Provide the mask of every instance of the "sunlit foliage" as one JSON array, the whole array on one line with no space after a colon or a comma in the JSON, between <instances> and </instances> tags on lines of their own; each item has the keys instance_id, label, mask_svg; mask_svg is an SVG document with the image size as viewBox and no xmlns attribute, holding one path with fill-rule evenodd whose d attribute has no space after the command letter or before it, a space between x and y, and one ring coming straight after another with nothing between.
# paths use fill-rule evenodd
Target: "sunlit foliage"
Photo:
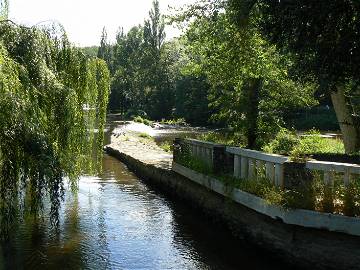
<instances>
[{"instance_id":1,"label":"sunlit foliage","mask_svg":"<svg viewBox=\"0 0 360 270\"><path fill-rule=\"evenodd\" d=\"M109 71L104 61L94 58L89 59L82 52L71 46L62 27L41 28L18 26L10 22L2 21L0 25L0 213L0 228L5 234L15 218L20 217L27 213L40 214L45 201L50 200L52 221L55 225L58 221L58 212L64 193L64 181L68 180L72 188L76 190L78 176L86 170L95 168L91 157L94 151L101 153L104 126L109 88ZM97 129L99 136L93 135Z\"/></svg>"},{"instance_id":2,"label":"sunlit foliage","mask_svg":"<svg viewBox=\"0 0 360 270\"><path fill-rule=\"evenodd\" d=\"M247 148L259 148L271 138L279 129L284 124L283 120L287 110L292 110L299 107L309 106L314 104L313 96L314 88L311 83L305 83L290 78L288 74L293 62L290 56L280 54L277 48L268 43L259 30L257 24L260 16L256 13L249 15L247 22L240 26L234 23L231 12L223 1L203 1L197 3L181 13L173 19L182 21L187 20L189 21L186 33L187 47L192 62L187 67L188 73L201 75L205 74L212 87L209 96L212 107L216 109L212 117L225 121L231 127L245 135L247 139Z\"/></svg>"}]
</instances>

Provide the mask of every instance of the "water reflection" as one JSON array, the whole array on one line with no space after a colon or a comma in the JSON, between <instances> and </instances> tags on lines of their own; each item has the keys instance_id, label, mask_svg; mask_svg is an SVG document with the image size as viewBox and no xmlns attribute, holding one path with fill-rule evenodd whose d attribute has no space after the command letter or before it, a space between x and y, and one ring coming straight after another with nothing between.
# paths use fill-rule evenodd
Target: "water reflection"
<instances>
[{"instance_id":1,"label":"water reflection","mask_svg":"<svg viewBox=\"0 0 360 270\"><path fill-rule=\"evenodd\" d=\"M61 211L61 223L59 233L54 232L48 225L47 219L37 221L28 217L20 226L15 239L1 245L1 253L3 257L0 264L0 269L271 269L273 264L278 270L282 267L278 262L269 259L264 255L244 244L234 240L230 235L219 226L211 225L208 220L200 216L187 206L180 203L172 203L145 185L121 163L109 156L105 156L103 162L104 173L96 177L92 176L85 176L80 179L79 192L75 195L67 193Z\"/></svg>"}]
</instances>

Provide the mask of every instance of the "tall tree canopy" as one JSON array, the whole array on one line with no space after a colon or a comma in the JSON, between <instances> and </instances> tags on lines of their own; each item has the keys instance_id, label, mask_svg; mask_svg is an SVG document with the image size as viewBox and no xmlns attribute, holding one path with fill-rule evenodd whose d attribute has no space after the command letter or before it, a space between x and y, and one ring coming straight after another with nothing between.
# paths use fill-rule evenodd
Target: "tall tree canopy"
<instances>
[{"instance_id":1,"label":"tall tree canopy","mask_svg":"<svg viewBox=\"0 0 360 270\"><path fill-rule=\"evenodd\" d=\"M124 113L127 111L142 114L146 114L154 119L171 118L175 101L174 96L175 81L173 80L172 61L177 59L172 58L173 53L169 48L171 47L170 43L165 42L164 20L163 16L160 12L159 1L153 1L153 6L149 13L149 18L145 20L144 25L132 27L128 33L124 33L122 29L119 30L116 40L116 44L112 46L107 46L113 53L112 61L106 60L113 71L110 101L111 109L117 109ZM106 46L100 45L99 53L103 50ZM105 44L102 40L101 44Z\"/></svg>"},{"instance_id":2,"label":"tall tree canopy","mask_svg":"<svg viewBox=\"0 0 360 270\"><path fill-rule=\"evenodd\" d=\"M230 6L236 19L237 25L241 25L253 13L262 14L258 24L262 31L271 42L282 48L285 53L289 52L293 54L297 69L296 73L307 79L314 78L319 82L319 91L331 97L343 135L346 152L360 151L360 129L359 102L360 92L359 88L360 70L360 2L356 0L334 0L312 1L305 0L297 1L275 1L249 0L241 1L229 0Z\"/></svg>"},{"instance_id":3,"label":"tall tree canopy","mask_svg":"<svg viewBox=\"0 0 360 270\"><path fill-rule=\"evenodd\" d=\"M257 25L258 15L254 14L248 16L248 22L240 27L233 23L232 12L223 1L201 1L183 12L176 19L182 20L192 18L186 34L189 53L192 57L192 72L205 74L212 86L210 93L210 99L213 107L217 108L219 112L215 116L226 121L232 127L244 134L247 138L247 147L252 148L260 148L276 131L283 123L284 112L289 109L313 104L313 88L297 80L293 80L287 75L292 63L292 59L279 53L276 47L268 43L259 30Z\"/></svg>"},{"instance_id":4,"label":"tall tree canopy","mask_svg":"<svg viewBox=\"0 0 360 270\"><path fill-rule=\"evenodd\" d=\"M52 221L56 223L60 202L64 194L64 182L67 178L72 188L76 188L78 176L85 170L94 167L91 158L95 144L97 152L101 153L104 126L109 88L109 72L104 61L95 58L90 59L69 43L61 27L42 28L18 26L10 22L2 21L0 25L0 186L0 229L7 230L16 216L29 212L37 214L42 207L44 200L50 198ZM95 138L94 133L96 127L100 134Z\"/></svg>"}]
</instances>

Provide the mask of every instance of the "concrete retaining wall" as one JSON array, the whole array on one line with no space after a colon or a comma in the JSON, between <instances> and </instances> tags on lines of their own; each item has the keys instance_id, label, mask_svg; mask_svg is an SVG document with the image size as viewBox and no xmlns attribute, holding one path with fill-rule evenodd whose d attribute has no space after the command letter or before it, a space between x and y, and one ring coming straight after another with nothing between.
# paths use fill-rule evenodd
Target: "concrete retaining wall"
<instances>
[{"instance_id":1,"label":"concrete retaining wall","mask_svg":"<svg viewBox=\"0 0 360 270\"><path fill-rule=\"evenodd\" d=\"M106 147L106 152L123 162L142 179L155 186L177 200L185 201L194 208L198 208L212 218L220 220L229 227L236 237L243 238L252 242L260 247L268 250L280 258L289 262L308 269L360 269L360 237L338 232L331 232L327 229L309 228L285 223L281 220L258 212L234 201L225 196L211 190L207 187L193 181L173 171L146 164L110 147ZM213 184L215 189L223 188Z\"/></svg>"}]
</instances>

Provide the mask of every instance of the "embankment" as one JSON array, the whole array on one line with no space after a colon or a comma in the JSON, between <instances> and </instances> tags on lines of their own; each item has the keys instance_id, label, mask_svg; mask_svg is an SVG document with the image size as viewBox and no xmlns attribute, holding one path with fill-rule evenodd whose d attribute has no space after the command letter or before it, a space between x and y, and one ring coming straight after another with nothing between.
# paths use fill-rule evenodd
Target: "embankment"
<instances>
[{"instance_id":1,"label":"embankment","mask_svg":"<svg viewBox=\"0 0 360 270\"><path fill-rule=\"evenodd\" d=\"M306 269L359 269L360 261L360 237L344 233L331 231L327 228L312 228L286 223L281 218L273 217L255 210L251 207L244 205L233 200L233 191L221 186L214 180L198 174L199 181L194 181L185 176L188 169L175 164L177 172L186 171L181 175L172 170L172 157L154 145L143 143L137 139L127 138L119 142L115 140L112 144L105 147L107 153L117 158L124 163L134 172L143 179L173 198L187 203L190 207L197 208L212 218L223 222L233 233L237 237L245 239L270 252L283 260ZM189 170L190 175L195 175ZM217 189L222 191L216 193Z\"/></svg>"}]
</instances>

